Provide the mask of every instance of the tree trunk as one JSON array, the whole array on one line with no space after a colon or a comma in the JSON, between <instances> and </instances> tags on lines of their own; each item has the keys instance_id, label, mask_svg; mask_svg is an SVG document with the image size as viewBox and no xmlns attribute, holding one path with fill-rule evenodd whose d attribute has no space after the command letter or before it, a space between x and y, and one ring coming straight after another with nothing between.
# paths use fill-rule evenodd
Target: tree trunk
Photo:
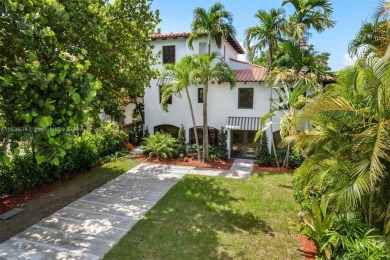
<instances>
[{"instance_id":1,"label":"tree trunk","mask_svg":"<svg viewBox=\"0 0 390 260\"><path fill-rule=\"evenodd\" d=\"M204 83L203 94L203 147L202 162L206 162L206 161L208 158L208 131L207 112L207 98L208 86L208 82L206 82Z\"/></svg>"},{"instance_id":2,"label":"tree trunk","mask_svg":"<svg viewBox=\"0 0 390 260\"><path fill-rule=\"evenodd\" d=\"M188 88L186 88L186 92L190 109L193 124L195 140L197 149L198 160L201 161L200 150L199 146L199 142L198 138L196 124L193 109L192 104L189 93Z\"/></svg>"},{"instance_id":3,"label":"tree trunk","mask_svg":"<svg viewBox=\"0 0 390 260\"><path fill-rule=\"evenodd\" d=\"M270 41L269 48L269 71L270 73L272 69L273 57L273 47L271 42Z\"/></svg>"},{"instance_id":4,"label":"tree trunk","mask_svg":"<svg viewBox=\"0 0 390 260\"><path fill-rule=\"evenodd\" d=\"M276 148L273 136L273 130L272 117L270 118L271 124L270 123L271 137L271 142L273 150L276 163L278 168L280 167L278 160L276 149ZM272 87L270 87L270 112L272 108L272 101L271 103L272 97Z\"/></svg>"}]
</instances>

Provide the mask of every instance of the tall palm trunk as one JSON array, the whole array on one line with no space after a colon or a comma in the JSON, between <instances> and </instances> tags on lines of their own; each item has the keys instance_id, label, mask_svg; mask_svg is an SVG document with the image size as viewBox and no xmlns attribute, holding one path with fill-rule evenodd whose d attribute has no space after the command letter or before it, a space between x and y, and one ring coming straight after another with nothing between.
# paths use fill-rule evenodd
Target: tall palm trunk
<instances>
[{"instance_id":1,"label":"tall palm trunk","mask_svg":"<svg viewBox=\"0 0 390 260\"><path fill-rule=\"evenodd\" d=\"M195 139L197 150L198 160L201 161L200 150L199 146L199 142L197 132L196 124L193 110L192 103L189 93L188 88L186 88L186 92L190 109L193 125Z\"/></svg>"},{"instance_id":2,"label":"tall palm trunk","mask_svg":"<svg viewBox=\"0 0 390 260\"><path fill-rule=\"evenodd\" d=\"M271 116L270 121L271 139L272 149L274 153L274 157L278 168L280 167L277 154L275 143L273 135L273 129L272 118ZM272 87L270 87L270 112L272 108L272 101L271 103L272 97Z\"/></svg>"},{"instance_id":3,"label":"tall palm trunk","mask_svg":"<svg viewBox=\"0 0 390 260\"><path fill-rule=\"evenodd\" d=\"M206 162L206 161L208 157L208 131L207 112L207 98L208 86L208 82L207 80L204 84L203 91L203 149L202 162Z\"/></svg>"}]
</instances>

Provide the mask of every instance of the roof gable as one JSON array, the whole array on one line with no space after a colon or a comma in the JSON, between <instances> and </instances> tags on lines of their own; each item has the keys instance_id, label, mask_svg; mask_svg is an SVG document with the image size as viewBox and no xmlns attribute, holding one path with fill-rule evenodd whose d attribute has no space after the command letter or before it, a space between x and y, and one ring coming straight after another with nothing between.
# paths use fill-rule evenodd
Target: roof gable
<instances>
[{"instance_id":1,"label":"roof gable","mask_svg":"<svg viewBox=\"0 0 390 260\"><path fill-rule=\"evenodd\" d=\"M161 34L153 34L148 37L150 37L152 41L154 41L158 39L166 39L171 38L176 39L181 37L186 38L192 33L189 32L185 32L181 33L177 33ZM226 40L231 46L238 54L243 54L246 52L245 51L234 36L230 34L229 34Z\"/></svg>"}]
</instances>

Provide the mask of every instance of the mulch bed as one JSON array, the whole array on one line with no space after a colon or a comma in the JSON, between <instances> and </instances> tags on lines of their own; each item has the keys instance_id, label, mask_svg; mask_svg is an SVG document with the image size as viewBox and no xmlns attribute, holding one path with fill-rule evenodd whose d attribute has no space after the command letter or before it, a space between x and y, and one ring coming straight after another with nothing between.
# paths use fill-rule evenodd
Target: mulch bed
<instances>
[{"instance_id":1,"label":"mulch bed","mask_svg":"<svg viewBox=\"0 0 390 260\"><path fill-rule=\"evenodd\" d=\"M253 172L262 172L279 173L294 173L295 169L289 169L274 167L267 167L254 165L253 170Z\"/></svg>"},{"instance_id":2,"label":"mulch bed","mask_svg":"<svg viewBox=\"0 0 390 260\"><path fill-rule=\"evenodd\" d=\"M31 188L25 190L12 195L7 195L1 198L0 199L0 214L8 211L16 207L18 207L29 201L30 201L50 192L63 186L70 180L85 173L86 172L82 172L77 174L67 175L64 179L56 181L56 182L48 184L43 184L39 186Z\"/></svg>"},{"instance_id":3,"label":"mulch bed","mask_svg":"<svg viewBox=\"0 0 390 260\"><path fill-rule=\"evenodd\" d=\"M204 163L202 163L198 160L190 158L186 158L186 159L181 161L180 159L176 158L165 159L161 161L154 157L150 158L145 157L141 157L137 159L140 163L144 163L165 164L170 165L187 166L198 167L207 168L211 168L225 170L229 170L233 164L234 160L230 159L225 160L211 161Z\"/></svg>"}]
</instances>

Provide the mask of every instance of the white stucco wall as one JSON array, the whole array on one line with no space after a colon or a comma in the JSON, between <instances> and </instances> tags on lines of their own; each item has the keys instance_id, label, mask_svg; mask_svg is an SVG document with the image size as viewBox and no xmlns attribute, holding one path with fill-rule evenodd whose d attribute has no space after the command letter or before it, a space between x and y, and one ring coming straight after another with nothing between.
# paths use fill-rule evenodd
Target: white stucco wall
<instances>
[{"instance_id":1,"label":"white stucco wall","mask_svg":"<svg viewBox=\"0 0 390 260\"><path fill-rule=\"evenodd\" d=\"M215 82L209 85L208 100L208 126L219 129L226 126L228 117L260 117L269 112L270 106L270 89L264 83L254 82L237 82L236 87L231 90L228 83L220 83ZM182 123L186 129L187 141L189 140L189 128L193 127L190 111L185 93L182 93L182 98L172 96L172 104L167 105L169 112L162 111L159 101L159 89L156 79L151 81L150 88L146 88L144 100L145 108L145 124L149 129L152 134L155 126L167 124L179 127ZM198 54L199 42L205 42L205 40L194 41L194 50L187 49L187 38L180 38L176 39L158 40L152 42L156 45L154 52L162 51L162 46L169 45L175 45L176 53L176 61L180 59L183 55L189 55ZM238 109L238 88L254 88L254 100L252 109ZM203 87L200 85L195 85L189 87L197 126L202 126L202 108L203 104L198 102L198 88ZM230 58L237 59L237 54L233 48L227 42L223 42L226 46L226 61L232 65L232 69L247 69L252 67L247 64L230 61ZM278 118L274 118L273 132L280 129ZM212 50L219 50L223 56L224 47L218 49L214 44ZM228 147L230 147L230 130L228 136ZM271 136L270 128L267 132L269 139ZM162 64L154 66L161 70Z\"/></svg>"}]
</instances>

